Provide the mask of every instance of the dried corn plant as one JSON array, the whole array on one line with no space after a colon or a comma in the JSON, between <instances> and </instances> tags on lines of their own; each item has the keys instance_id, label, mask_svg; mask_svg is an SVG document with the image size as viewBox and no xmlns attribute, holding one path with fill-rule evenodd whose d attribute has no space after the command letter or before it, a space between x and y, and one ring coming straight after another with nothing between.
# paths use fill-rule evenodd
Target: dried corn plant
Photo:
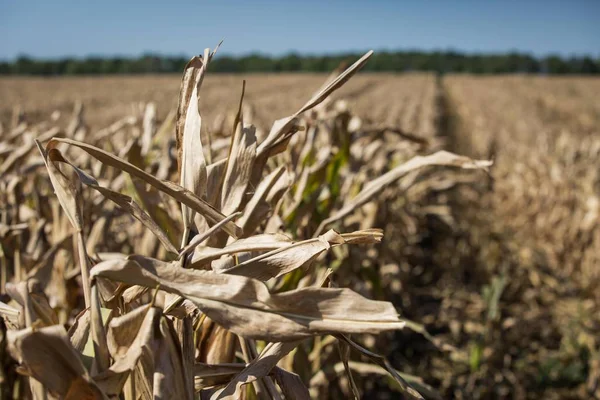
<instances>
[{"instance_id":1,"label":"dried corn plant","mask_svg":"<svg viewBox=\"0 0 600 400\"><path fill-rule=\"evenodd\" d=\"M2 391L7 397L56 398L176 398L185 399L284 398L297 399L334 397L337 389L328 389L332 375L345 383L339 386L340 394L361 397L360 375L388 375L394 388L409 398L436 398L440 396L417 377L402 374L385 358L359 344L362 339L370 344L379 333L403 329L406 325L391 302L367 299L366 295L383 296L348 273L380 257L378 246L384 231L372 227L389 203L422 197L428 188L450 183L424 172L434 166L485 169L492 164L441 151L416 156L435 141L388 126L378 126L353 116L344 101L331 101L329 96L351 78L368 60L370 52L344 71L335 72L297 112L274 122L269 132L252 125L252 111L245 106L243 85L237 112L210 125L202 118L203 85L214 51L206 50L203 56L194 57L185 67L176 111L159 124L153 103L95 133L86 126L82 105L77 105L72 122L64 131L49 121L31 125L18 117L0 142L2 303L1 360L3 364ZM339 287L338 281L357 289Z\"/></svg>"}]
</instances>

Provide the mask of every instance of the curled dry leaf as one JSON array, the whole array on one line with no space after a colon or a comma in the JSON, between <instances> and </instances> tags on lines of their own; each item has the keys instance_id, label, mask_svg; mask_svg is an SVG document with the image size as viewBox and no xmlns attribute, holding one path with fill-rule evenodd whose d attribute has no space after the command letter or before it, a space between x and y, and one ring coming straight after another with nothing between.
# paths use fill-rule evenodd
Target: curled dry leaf
<instances>
[{"instance_id":1,"label":"curled dry leaf","mask_svg":"<svg viewBox=\"0 0 600 400\"><path fill-rule=\"evenodd\" d=\"M88 341L89 336L91 328L90 324L91 314L90 309L84 309L75 319L75 321L68 331L68 335L73 346L79 353L83 353L85 345Z\"/></svg>"},{"instance_id":2,"label":"curled dry leaf","mask_svg":"<svg viewBox=\"0 0 600 400\"><path fill-rule=\"evenodd\" d=\"M49 304L48 300L42 291L38 281L32 280L19 282L15 284L11 283L6 283L6 293L22 307L22 311L17 314L24 317L20 323L21 327L30 327L35 323L44 326L50 326L58 323L58 319L55 312ZM14 313L7 314L14 318Z\"/></svg>"},{"instance_id":3,"label":"curled dry leaf","mask_svg":"<svg viewBox=\"0 0 600 400\"><path fill-rule=\"evenodd\" d=\"M195 56L186 67L183 80L179 102L179 118L183 119L183 129L180 131L181 123L178 119L177 125L178 159L180 167L180 185L201 198L205 197L207 188L207 174L206 163L203 152L201 137L201 118L198 108L199 92L206 68L206 60ZM189 232L193 221L195 212L186 205L182 203L182 210L184 226L184 232Z\"/></svg>"},{"instance_id":4,"label":"curled dry leaf","mask_svg":"<svg viewBox=\"0 0 600 400\"><path fill-rule=\"evenodd\" d=\"M102 262L94 267L92 276L106 278L127 283L153 287L160 285L161 289L181 296L193 302L202 311L215 322L241 336L272 341L290 341L331 332L358 333L367 332L371 333L404 328L404 324L398 317L396 310L391 303L369 300L348 289L305 288L278 294L270 294L266 286L260 281L240 276L220 274L210 271L189 270L179 267L178 263L168 263L139 256L131 256L127 259Z\"/></svg>"},{"instance_id":5,"label":"curled dry leaf","mask_svg":"<svg viewBox=\"0 0 600 400\"><path fill-rule=\"evenodd\" d=\"M171 323L167 318L161 317L160 322L157 328L160 340L158 341L159 346L153 356L155 360L154 369L154 379L153 392L154 398L194 400L193 385L193 378L190 371L184 370L184 362L181 345ZM190 379L189 386L185 380Z\"/></svg>"},{"instance_id":6,"label":"curled dry leaf","mask_svg":"<svg viewBox=\"0 0 600 400\"><path fill-rule=\"evenodd\" d=\"M310 392L300 377L296 374L278 367L272 369L272 375L281 389L284 395L286 400L311 400Z\"/></svg>"},{"instance_id":7,"label":"curled dry leaf","mask_svg":"<svg viewBox=\"0 0 600 400\"><path fill-rule=\"evenodd\" d=\"M80 187L78 187L65 176L49 158L48 150L44 150L39 142L35 141L36 144L42 156L57 197L64 211L72 225L77 231L81 231L83 226L81 215L82 215L82 201L80 195Z\"/></svg>"},{"instance_id":8,"label":"curled dry leaf","mask_svg":"<svg viewBox=\"0 0 600 400\"><path fill-rule=\"evenodd\" d=\"M175 214L173 216L168 208L168 204L165 204L158 190L151 186L147 186L145 182L136 178L132 178L133 184L139 200L141 204L150 217L168 236L170 243L177 243L180 239L182 231L183 233L182 227L178 221Z\"/></svg>"},{"instance_id":9,"label":"curled dry leaf","mask_svg":"<svg viewBox=\"0 0 600 400\"><path fill-rule=\"evenodd\" d=\"M27 373L43 384L48 391L55 396L71 400L80 399L107 399L91 378L81 361L79 355L71 344L64 328L58 324L38 329L28 328L23 330L6 332L10 354L26 368Z\"/></svg>"},{"instance_id":10,"label":"curled dry leaf","mask_svg":"<svg viewBox=\"0 0 600 400\"><path fill-rule=\"evenodd\" d=\"M83 210L83 201L81 195L81 184L78 180L75 185L63 174L49 157L49 151L54 147L51 140L45 151L37 140L35 142L42 156L60 204L76 232L77 250L85 302L86 306L90 306L90 297L89 264L87 258L83 236L83 222L82 218Z\"/></svg>"},{"instance_id":11,"label":"curled dry leaf","mask_svg":"<svg viewBox=\"0 0 600 400\"><path fill-rule=\"evenodd\" d=\"M144 371L153 369L152 352L155 346L153 333L160 316L159 310L151 307L140 307L122 316L113 318L109 324L107 339L107 345L114 362L109 369L99 374L94 377L100 387L109 395L118 395L122 391L126 381L137 367ZM151 392L151 384L146 390Z\"/></svg>"}]
</instances>

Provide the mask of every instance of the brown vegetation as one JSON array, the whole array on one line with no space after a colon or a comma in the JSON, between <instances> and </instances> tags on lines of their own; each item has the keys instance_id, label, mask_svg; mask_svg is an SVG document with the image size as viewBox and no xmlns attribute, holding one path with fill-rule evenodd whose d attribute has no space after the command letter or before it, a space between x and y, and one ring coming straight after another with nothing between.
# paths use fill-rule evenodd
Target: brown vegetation
<instances>
[{"instance_id":1,"label":"brown vegetation","mask_svg":"<svg viewBox=\"0 0 600 400\"><path fill-rule=\"evenodd\" d=\"M598 244L598 179L595 164L600 148L597 129L600 113L594 97L600 88L598 79L449 76L439 80L431 74L358 75L329 97L305 103L328 78L322 75L209 75L198 90L200 116L195 117L191 84L179 95L180 76L0 79L2 138L0 142L2 309L5 325L0 356L5 369L3 389L68 396L151 397L151 393L191 398L192 392L216 398L230 396L337 398L355 395L394 399L393 390L410 397L440 398L588 398L598 394ZM480 167L484 165L439 150L495 161L489 175L447 166ZM21 363L20 372L38 379L19 377L7 351ZM49 347L68 355L58 364ZM197 59L190 81L203 74ZM247 80L243 103L240 99L243 78ZM56 375L44 375L51 364Z\"/></svg>"}]
</instances>

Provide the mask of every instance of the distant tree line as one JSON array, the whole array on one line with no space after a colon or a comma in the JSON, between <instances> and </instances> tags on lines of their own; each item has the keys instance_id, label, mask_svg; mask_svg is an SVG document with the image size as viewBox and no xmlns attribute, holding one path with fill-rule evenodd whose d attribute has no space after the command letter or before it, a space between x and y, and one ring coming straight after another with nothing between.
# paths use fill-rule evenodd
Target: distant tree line
<instances>
[{"instance_id":1,"label":"distant tree line","mask_svg":"<svg viewBox=\"0 0 600 400\"><path fill-rule=\"evenodd\" d=\"M494 54L466 54L454 51L436 52L425 52L415 51L393 52L380 51L375 53L364 68L365 71L378 72L432 71L440 73L461 72L480 74L509 73L560 74L600 74L600 58L593 58L588 56L567 58L554 55L539 58L520 53ZM0 75L40 75L44 76L65 75L170 73L180 73L189 58L183 57L172 57L147 54L136 58L114 57L109 58L97 57L89 57L84 59L68 58L57 60L43 60L22 56L11 62L0 62ZM291 53L280 57L273 57L257 54L235 57L225 55L216 57L210 65L211 72L235 73L250 72L325 72L332 71L342 63L349 63L359 58L361 54L348 53L344 54L316 56Z\"/></svg>"}]
</instances>

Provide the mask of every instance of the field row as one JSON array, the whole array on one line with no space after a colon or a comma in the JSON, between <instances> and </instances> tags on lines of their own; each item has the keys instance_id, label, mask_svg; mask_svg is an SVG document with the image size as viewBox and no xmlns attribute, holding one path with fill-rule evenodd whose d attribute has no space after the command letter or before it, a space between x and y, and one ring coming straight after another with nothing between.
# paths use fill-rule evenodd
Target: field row
<instances>
[{"instance_id":1,"label":"field row","mask_svg":"<svg viewBox=\"0 0 600 400\"><path fill-rule=\"evenodd\" d=\"M474 275L461 286L466 286L483 278L482 296L476 301L459 305L459 309L470 310L463 314L455 309L467 326L479 326L480 339L473 342L482 355L477 362L478 377L471 375L465 381L479 388L479 397L485 398L495 392L490 381L516 398L593 398L599 375L584 354L597 352L600 300L597 289L600 278L600 225L600 175L598 165L600 154L600 112L595 98L600 89L600 80L587 78L490 77L484 78L456 76L445 79L445 87L454 120L454 150L461 154L494 159L489 182L457 192L457 201L463 211L462 236L451 247L456 250L453 266Z\"/></svg>"},{"instance_id":2,"label":"field row","mask_svg":"<svg viewBox=\"0 0 600 400\"><path fill-rule=\"evenodd\" d=\"M175 108L180 76L166 76L65 78L44 79L40 78L0 78L0 96L3 100L0 110L0 120L5 126L9 124L15 107L19 107L33 121L46 119L54 111L60 111L63 123L70 120L75 101L81 101L85 108L85 120L92 130L98 130L132 113L139 114L140 103L156 103L159 120ZM255 75L209 75L203 85L200 103L204 118L211 124L224 116L234 114L242 88L242 82L246 80L245 102L252 117L252 122L262 129L268 129L274 120L290 114L300 107L323 83L328 76L320 74L284 74L272 75L259 74ZM435 87L434 75L424 74L398 75L386 74L372 75L364 74L356 77L332 97L346 99L352 111L379 124L399 127L407 131L431 135L433 128L428 124Z\"/></svg>"},{"instance_id":3,"label":"field row","mask_svg":"<svg viewBox=\"0 0 600 400\"><path fill-rule=\"evenodd\" d=\"M549 79L516 77L481 79L454 77L446 81L449 95L461 122L457 138L459 151L472 156L492 157L497 161L493 173L495 185L492 195L497 220L511 229L523 249L530 248L524 255L541 249L546 262L560 277L571 278L573 272L581 284L587 285L599 279L597 248L599 243L597 220L600 204L599 192L600 178L597 162L600 151L600 108L594 98L600 90L600 81L593 79Z\"/></svg>"}]
</instances>

